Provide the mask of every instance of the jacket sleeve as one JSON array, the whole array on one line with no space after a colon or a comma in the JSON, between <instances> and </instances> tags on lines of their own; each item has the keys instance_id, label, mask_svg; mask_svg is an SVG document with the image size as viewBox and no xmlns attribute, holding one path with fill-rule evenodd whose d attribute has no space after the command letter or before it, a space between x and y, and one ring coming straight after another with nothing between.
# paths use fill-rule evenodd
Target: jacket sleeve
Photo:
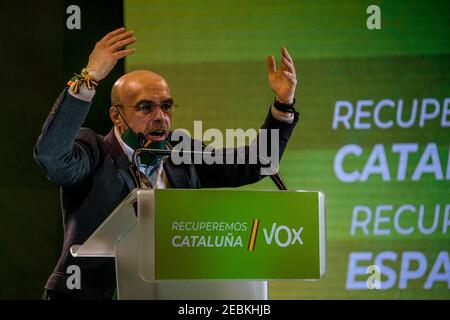
<instances>
[{"instance_id":1,"label":"jacket sleeve","mask_svg":"<svg viewBox=\"0 0 450 320\"><path fill-rule=\"evenodd\" d=\"M45 122L42 130L34 149L34 157L37 162L45 171L49 180L60 186L70 186L80 182L89 174L98 160L99 155L99 151L96 134L92 131L88 129L80 129L90 109L91 103L77 99L68 93L68 88L65 88L58 98Z\"/></svg>"},{"instance_id":2,"label":"jacket sleeve","mask_svg":"<svg viewBox=\"0 0 450 320\"><path fill-rule=\"evenodd\" d=\"M223 159L221 164L214 164L212 165L202 164L197 167L199 174L202 187L210 188L223 187L236 187L257 182L267 175L266 171L260 169L269 167L260 161L262 158L267 160L267 155L272 155L271 144L272 146L271 135L271 130L278 130L278 134L279 140L274 142L278 145L278 154L273 155L280 161L295 125L298 121L298 113L294 112L294 119L292 123L286 123L275 119L269 110L268 114L261 129L267 129L267 139L262 139L264 146L258 143L261 134L247 146L231 149L214 150L220 153ZM237 158L238 153L244 156L245 161L242 165L238 163ZM234 153L233 164L228 164L230 159L225 155ZM251 161L252 156L255 161L255 153L257 154L256 163ZM261 153L261 147L267 151ZM255 144L258 144L257 149L257 153L255 150Z\"/></svg>"}]
</instances>

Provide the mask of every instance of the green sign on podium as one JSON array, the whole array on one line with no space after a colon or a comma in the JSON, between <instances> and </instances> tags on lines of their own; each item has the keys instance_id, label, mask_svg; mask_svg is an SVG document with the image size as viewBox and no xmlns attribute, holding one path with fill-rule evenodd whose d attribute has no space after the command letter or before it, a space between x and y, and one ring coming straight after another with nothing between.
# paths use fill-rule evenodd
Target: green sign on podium
<instances>
[{"instance_id":1,"label":"green sign on podium","mask_svg":"<svg viewBox=\"0 0 450 320\"><path fill-rule=\"evenodd\" d=\"M271 192L218 190L174 190L162 189L154 190L155 226L155 279L161 280L188 279L319 279L325 271L325 231L323 203L323 196L320 192L276 191Z\"/></svg>"}]
</instances>

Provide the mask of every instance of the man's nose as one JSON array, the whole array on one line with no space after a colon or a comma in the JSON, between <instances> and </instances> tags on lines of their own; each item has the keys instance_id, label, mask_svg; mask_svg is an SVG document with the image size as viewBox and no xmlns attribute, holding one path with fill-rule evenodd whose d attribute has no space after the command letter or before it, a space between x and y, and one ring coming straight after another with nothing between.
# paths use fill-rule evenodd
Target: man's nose
<instances>
[{"instance_id":1,"label":"man's nose","mask_svg":"<svg viewBox=\"0 0 450 320\"><path fill-rule=\"evenodd\" d=\"M157 105L154 110L153 113L154 117L157 118L162 118L160 119L164 118L165 113L160 105Z\"/></svg>"}]
</instances>

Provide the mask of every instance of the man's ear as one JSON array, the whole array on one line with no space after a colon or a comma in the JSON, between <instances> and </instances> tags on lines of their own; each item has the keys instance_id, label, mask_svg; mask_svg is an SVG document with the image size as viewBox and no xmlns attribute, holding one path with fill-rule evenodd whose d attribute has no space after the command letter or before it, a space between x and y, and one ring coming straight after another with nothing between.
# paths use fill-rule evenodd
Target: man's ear
<instances>
[{"instance_id":1,"label":"man's ear","mask_svg":"<svg viewBox=\"0 0 450 320\"><path fill-rule=\"evenodd\" d=\"M110 118L112 122L119 130L121 133L124 126L123 121L117 109L117 107L111 106L109 110Z\"/></svg>"}]
</instances>

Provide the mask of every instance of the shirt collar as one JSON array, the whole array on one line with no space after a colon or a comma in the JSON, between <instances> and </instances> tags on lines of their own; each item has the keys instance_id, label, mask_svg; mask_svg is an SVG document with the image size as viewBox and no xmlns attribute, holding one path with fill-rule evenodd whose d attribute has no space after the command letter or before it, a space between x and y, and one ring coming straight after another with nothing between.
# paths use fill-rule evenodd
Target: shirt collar
<instances>
[{"instance_id":1,"label":"shirt collar","mask_svg":"<svg viewBox=\"0 0 450 320\"><path fill-rule=\"evenodd\" d=\"M114 134L116 138L124 152L127 156L130 161L132 161L132 157L134 152L134 149L133 149L126 144L123 140L116 126L114 126Z\"/></svg>"},{"instance_id":2,"label":"shirt collar","mask_svg":"<svg viewBox=\"0 0 450 320\"><path fill-rule=\"evenodd\" d=\"M140 160L138 156L137 163L140 171L143 172L146 176L150 176L154 174L151 173L156 173L156 177L160 176L163 171L162 161L158 162L158 164L154 167L147 166L140 163ZM116 138L124 152L127 156L130 162L132 162L133 152L134 154L134 149L133 149L124 142L119 132L118 128L114 125L114 134Z\"/></svg>"}]
</instances>

